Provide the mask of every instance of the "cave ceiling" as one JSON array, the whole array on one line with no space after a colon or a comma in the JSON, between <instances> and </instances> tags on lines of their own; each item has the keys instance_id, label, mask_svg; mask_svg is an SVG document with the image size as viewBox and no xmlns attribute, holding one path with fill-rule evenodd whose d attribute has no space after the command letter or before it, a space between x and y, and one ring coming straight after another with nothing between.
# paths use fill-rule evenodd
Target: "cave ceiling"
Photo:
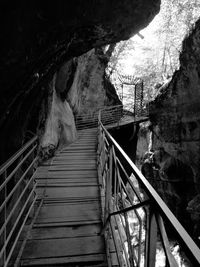
<instances>
[{"instance_id":1,"label":"cave ceiling","mask_svg":"<svg viewBox=\"0 0 200 267\"><path fill-rule=\"evenodd\" d=\"M16 136L24 126L24 118L31 117L35 110L39 108L41 101L45 94L45 85L51 80L54 73L63 63L88 51L95 47L100 47L104 45L127 39L149 24L150 22L159 11L160 5L160 0L60 0L56 1L34 0L25 0L19 1L1 0L0 7L1 38L0 61L0 130L1 128L0 138L4 139L15 124Z\"/></svg>"},{"instance_id":2,"label":"cave ceiling","mask_svg":"<svg viewBox=\"0 0 200 267\"><path fill-rule=\"evenodd\" d=\"M126 39L133 35L146 26L153 18L159 10L160 0L83 0L76 0L44 1L33 0L25 1L11 1L3 0L0 5L1 35L1 65L1 72L3 85L7 87L14 85L17 78L26 76L30 79L32 74L33 81L38 75L45 75L54 65L58 66L62 62L72 57L77 56L95 47Z\"/></svg>"}]
</instances>

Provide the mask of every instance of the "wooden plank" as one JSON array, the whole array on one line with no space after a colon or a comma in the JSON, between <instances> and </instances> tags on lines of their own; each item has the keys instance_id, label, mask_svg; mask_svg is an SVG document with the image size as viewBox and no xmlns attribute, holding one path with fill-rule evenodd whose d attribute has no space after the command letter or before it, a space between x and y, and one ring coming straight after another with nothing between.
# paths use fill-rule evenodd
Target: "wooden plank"
<instances>
[{"instance_id":1,"label":"wooden plank","mask_svg":"<svg viewBox=\"0 0 200 267\"><path fill-rule=\"evenodd\" d=\"M66 182L68 183L64 182L56 183L57 182L51 183L46 183L48 182L44 183L46 182L42 183L38 183L37 185L37 188L44 188L44 187L48 188L52 187L55 188L59 187L57 188L62 187L60 188L65 187L81 187L79 188L86 187L92 187L97 186L97 183L78 183L70 182L72 183Z\"/></svg>"},{"instance_id":2,"label":"wooden plank","mask_svg":"<svg viewBox=\"0 0 200 267\"><path fill-rule=\"evenodd\" d=\"M82 170L77 169L73 170L72 168L72 170L68 169L64 170L60 169L59 171L57 170L47 169L49 170L44 169L40 169L40 170L36 172L34 177L36 177L40 172L40 174L44 174L49 175L54 173L55 175L58 174L66 172L65 173L67 174L72 173L76 173L78 175L80 174L81 176L81 173L91 173L91 172L95 173L98 171L95 169L90 169L92 170L88 169Z\"/></svg>"},{"instance_id":3,"label":"wooden plank","mask_svg":"<svg viewBox=\"0 0 200 267\"><path fill-rule=\"evenodd\" d=\"M68 171L73 170L78 170L76 169L81 170L96 170L95 164L94 166L85 166L83 165L78 168L79 167L75 166L71 165L73 166L68 165L70 166L61 165L57 165L55 166L51 166L49 170L50 171L58 171L62 170L60 171L64 170Z\"/></svg>"},{"instance_id":4,"label":"wooden plank","mask_svg":"<svg viewBox=\"0 0 200 267\"><path fill-rule=\"evenodd\" d=\"M78 160L82 161L89 160L95 160L96 162L97 158L92 155L91 156L89 155L80 155L68 154L63 156L59 156L55 158L54 157L54 161L65 160L70 160L68 159L74 160Z\"/></svg>"},{"instance_id":5,"label":"wooden plank","mask_svg":"<svg viewBox=\"0 0 200 267\"><path fill-rule=\"evenodd\" d=\"M85 225L98 224L102 223L102 221L100 220L86 221L87 220L83 221L77 221L61 222L44 223L35 224L34 227L35 228L40 228L45 227L43 228L56 227L67 227L71 226L76 227Z\"/></svg>"},{"instance_id":6,"label":"wooden plank","mask_svg":"<svg viewBox=\"0 0 200 267\"><path fill-rule=\"evenodd\" d=\"M96 159L94 158L70 158L71 157L67 158L69 159L63 158L56 159L52 161L52 165L62 163L62 164L65 163L63 164L73 163L78 164L76 163L84 164L88 164L92 163L90 164L96 163Z\"/></svg>"},{"instance_id":7,"label":"wooden plank","mask_svg":"<svg viewBox=\"0 0 200 267\"><path fill-rule=\"evenodd\" d=\"M104 263L97 265L98 262L105 262L105 254L103 254L97 253L99 254L82 255L78 255L65 257L53 258L47 258L37 259L39 258L31 259L32 260L26 259L22 260L21 265L22 266L29 266L29 265L33 266L37 266L37 267L42 265L47 266L55 266L62 264L63 267L63 264L73 263L78 264L79 262L82 266L84 262L85 263L88 263L91 267L94 266L94 265L90 265L90 262L95 262L95 266L96 267L107 267L107 265L108 264Z\"/></svg>"},{"instance_id":8,"label":"wooden plank","mask_svg":"<svg viewBox=\"0 0 200 267\"><path fill-rule=\"evenodd\" d=\"M88 225L81 225L74 227L75 226L62 227L58 227L38 228L33 228L29 235L28 239L37 240L46 239L63 238L78 237L91 236L95 236L100 235L102 226L100 225L102 224L92 224Z\"/></svg>"},{"instance_id":9,"label":"wooden plank","mask_svg":"<svg viewBox=\"0 0 200 267\"><path fill-rule=\"evenodd\" d=\"M75 169L76 170L93 170L91 169L95 170L96 168L96 163L90 164L91 165L86 164L72 163L70 165L70 161L67 165L66 163L64 164L55 164L51 165L50 170L49 168L50 173L52 170L69 170L67 171Z\"/></svg>"},{"instance_id":10,"label":"wooden plank","mask_svg":"<svg viewBox=\"0 0 200 267\"><path fill-rule=\"evenodd\" d=\"M76 178L80 179L89 178L95 178L95 180L97 176L97 172L94 170L89 171L85 170L81 171L72 170L70 171L62 171L56 172L52 171L48 173L40 172L39 174L39 172L34 175L34 178L38 179L41 178L49 178L47 179L55 178L53 179L60 178L72 178L76 179Z\"/></svg>"},{"instance_id":11,"label":"wooden plank","mask_svg":"<svg viewBox=\"0 0 200 267\"><path fill-rule=\"evenodd\" d=\"M67 238L58 239L36 240L28 240L23 253L22 258L23 259L46 258L64 257L69 256L74 256L95 254L100 253L100 254L104 253L104 244L103 237L99 236L91 236L89 237Z\"/></svg>"},{"instance_id":12,"label":"wooden plank","mask_svg":"<svg viewBox=\"0 0 200 267\"><path fill-rule=\"evenodd\" d=\"M78 152L87 154L91 154L95 155L96 153L96 147L91 147L85 146L87 147L80 146L82 147L73 147L69 148L66 150L59 153L61 155L71 153L78 153Z\"/></svg>"},{"instance_id":13,"label":"wooden plank","mask_svg":"<svg viewBox=\"0 0 200 267\"><path fill-rule=\"evenodd\" d=\"M80 143L70 146L69 146L64 149L59 152L61 152L65 151L66 152L69 150L80 147L81 148L89 148L93 149L93 148L97 147L97 143L91 142L93 143L90 143L85 141L81 143Z\"/></svg>"},{"instance_id":14,"label":"wooden plank","mask_svg":"<svg viewBox=\"0 0 200 267\"><path fill-rule=\"evenodd\" d=\"M65 203L55 204L49 205L47 204L42 207L36 221L37 225L39 223L63 222L76 221L87 221L91 220L91 221L100 219L100 207L99 203L95 202L92 203L92 204L85 202L81 203L75 203L68 205Z\"/></svg>"},{"instance_id":15,"label":"wooden plank","mask_svg":"<svg viewBox=\"0 0 200 267\"><path fill-rule=\"evenodd\" d=\"M85 155L64 155L66 156L55 157L51 164L55 162L54 161L66 160L67 162L67 160L78 161L84 161L82 162L89 161L96 161L97 159L96 155L95 157L93 156L88 156L88 157Z\"/></svg>"},{"instance_id":16,"label":"wooden plank","mask_svg":"<svg viewBox=\"0 0 200 267\"><path fill-rule=\"evenodd\" d=\"M55 166L61 166L59 165L69 166L71 165L79 167L80 165L80 169L82 166L96 166L97 164L97 162L95 161L92 162L91 160L88 164L87 160L86 162L75 161L77 162L73 161L70 161L70 159L68 162L64 161L59 161L55 162L51 165L52 167Z\"/></svg>"},{"instance_id":17,"label":"wooden plank","mask_svg":"<svg viewBox=\"0 0 200 267\"><path fill-rule=\"evenodd\" d=\"M94 142L89 142L84 140L84 142L80 143L80 142L76 144L74 144L74 145L69 147L69 148L71 147L75 148L73 147L86 147L84 148L91 147L96 147L97 146L97 142L92 141Z\"/></svg>"},{"instance_id":18,"label":"wooden plank","mask_svg":"<svg viewBox=\"0 0 200 267\"><path fill-rule=\"evenodd\" d=\"M47 188L46 190L45 197L55 198L72 197L76 196L85 198L88 197L99 197L99 193L98 186L93 186L89 187L80 187L82 188L73 187L67 188L69 187L53 188ZM38 196L41 196L43 193L43 188L38 188L37 191Z\"/></svg>"},{"instance_id":19,"label":"wooden plank","mask_svg":"<svg viewBox=\"0 0 200 267\"><path fill-rule=\"evenodd\" d=\"M57 166L63 165L67 167L71 166L71 165L75 166L80 167L81 170L82 167L86 167L88 168L92 166L92 167L95 166L97 165L95 164L97 164L95 160L93 161L88 161L84 162L78 161L69 160L67 161L63 161L53 162L50 168L49 168L51 171L52 167Z\"/></svg>"},{"instance_id":20,"label":"wooden plank","mask_svg":"<svg viewBox=\"0 0 200 267\"><path fill-rule=\"evenodd\" d=\"M48 174L48 180L46 175L40 174L39 174L35 177L37 181L38 180L42 179L47 181L47 180L51 181L53 179L62 179L63 181L65 178L67 183L68 179L84 181L88 179L95 181L96 181L97 177L97 174L95 173L88 173L80 175L75 172L73 173L67 172L69 173L62 172L58 172L60 173L56 174L52 172L53 173Z\"/></svg>"},{"instance_id":21,"label":"wooden plank","mask_svg":"<svg viewBox=\"0 0 200 267\"><path fill-rule=\"evenodd\" d=\"M66 151L62 151L60 152L61 156L64 152L66 153L71 151L75 151L75 153L78 149L78 151L81 150L82 150L86 153L90 152L95 153L96 151L95 147L93 146L89 147L85 146L80 146L78 147L69 147Z\"/></svg>"},{"instance_id":22,"label":"wooden plank","mask_svg":"<svg viewBox=\"0 0 200 267\"><path fill-rule=\"evenodd\" d=\"M54 184L70 184L80 184L80 186L84 185L85 184L94 184L94 186L97 185L97 178L81 178L75 177L77 178L53 178L46 180L48 179L43 178L37 179L37 183L39 187L41 183L42 184L45 184L49 185Z\"/></svg>"},{"instance_id":23,"label":"wooden plank","mask_svg":"<svg viewBox=\"0 0 200 267\"><path fill-rule=\"evenodd\" d=\"M64 156L55 158L54 162L55 160L55 162L62 161L70 161L68 160L75 161L84 161L82 162L89 161L97 161L97 158L92 156L87 155L79 156L78 157L75 155L66 155L68 156Z\"/></svg>"},{"instance_id":24,"label":"wooden plank","mask_svg":"<svg viewBox=\"0 0 200 267\"><path fill-rule=\"evenodd\" d=\"M58 158L66 156L65 157L71 156L69 155L75 156L79 158L80 158L85 155L88 155L92 157L96 158L97 154L96 156L96 151L95 153L92 151L87 151L89 152L85 151L79 151L81 153L77 153L79 152L77 151L70 150L72 151L64 151L61 153L60 153L54 157L55 158L53 159Z\"/></svg>"},{"instance_id":25,"label":"wooden plank","mask_svg":"<svg viewBox=\"0 0 200 267\"><path fill-rule=\"evenodd\" d=\"M61 153L55 156L54 159L59 159L63 157L63 158L72 156L77 158L81 158L86 156L87 155L91 157L96 158L97 155L92 152L86 152L80 151L80 153L73 151L75 152L71 151L69 152L62 152L62 155Z\"/></svg>"},{"instance_id":26,"label":"wooden plank","mask_svg":"<svg viewBox=\"0 0 200 267\"><path fill-rule=\"evenodd\" d=\"M51 175L56 174L54 175L59 174L63 174L65 173L67 175L73 174L73 173L77 175L86 174L90 174L94 173L93 174L97 173L97 170L78 170L78 169L73 171L71 170L59 171L59 172L47 170L47 172L44 168L43 170L40 170L35 173L35 177L36 176L39 174L44 174Z\"/></svg>"}]
</instances>

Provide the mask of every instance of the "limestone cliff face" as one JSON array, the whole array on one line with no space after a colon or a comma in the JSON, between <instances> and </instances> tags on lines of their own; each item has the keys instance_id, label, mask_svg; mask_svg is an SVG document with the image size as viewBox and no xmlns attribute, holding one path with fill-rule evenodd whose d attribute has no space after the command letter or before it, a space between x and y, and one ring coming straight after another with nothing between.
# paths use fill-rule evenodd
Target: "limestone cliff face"
<instances>
[{"instance_id":1,"label":"limestone cliff face","mask_svg":"<svg viewBox=\"0 0 200 267\"><path fill-rule=\"evenodd\" d=\"M40 147L41 145L42 158L53 156L54 151L56 150L58 146L66 145L72 143L76 138L76 130L74 118L73 113L67 101L60 98L55 89L55 85L57 76L56 73L50 86L52 86L53 94L51 105L47 118L44 132L42 137Z\"/></svg>"},{"instance_id":2,"label":"limestone cliff face","mask_svg":"<svg viewBox=\"0 0 200 267\"><path fill-rule=\"evenodd\" d=\"M156 149L161 146L172 156L181 161L188 174L186 178L185 171L180 167L180 172L183 174L176 178L182 180L179 186L183 188L179 195L182 199L179 202L183 201L185 197L184 192L187 191L190 200L200 193L200 19L191 32L188 37L185 38L182 51L180 55L180 69L175 72L169 85L162 90L150 106L150 119L152 123L153 137L152 149ZM176 196L173 192L176 185L172 182L166 181L166 187L162 183L156 182L155 186L160 193L172 209L179 209L175 213L183 214L185 211L181 205L173 205L177 202L174 200ZM194 229L198 228L200 234L199 222L200 218L198 214L198 219L193 220L195 224ZM192 207L194 213L192 215L199 213L198 205ZM197 230L196 231L195 237L197 237Z\"/></svg>"},{"instance_id":3,"label":"limestone cliff face","mask_svg":"<svg viewBox=\"0 0 200 267\"><path fill-rule=\"evenodd\" d=\"M180 159L187 164L191 166L195 175L195 182L200 183L200 19L196 24L194 29L184 41L183 44L183 50L180 56L180 68L174 75L170 84L165 90L160 93L152 104L150 110L150 117L153 124L153 129L156 134L154 137L154 149L162 144L170 154Z\"/></svg>"},{"instance_id":4,"label":"limestone cliff face","mask_svg":"<svg viewBox=\"0 0 200 267\"><path fill-rule=\"evenodd\" d=\"M75 113L79 115L82 115L94 112L105 106L121 104L116 93L114 88L106 77L105 71L108 61L107 55L103 53L103 49L94 49L88 52L81 56L77 60L77 68L74 77L73 83L67 95L67 98ZM110 89L112 86L112 92Z\"/></svg>"},{"instance_id":5,"label":"limestone cliff face","mask_svg":"<svg viewBox=\"0 0 200 267\"><path fill-rule=\"evenodd\" d=\"M99 109L105 106L121 104L114 88L105 75L105 71L109 58L102 48L97 49L93 49L79 57L66 62L60 68L56 73L50 85L52 87L53 95L51 99L50 109L48 115L45 126L42 133L41 144L41 153L43 158L51 157L59 145L66 145L74 141L76 137L76 129L74 121L74 116L77 115L85 117L90 116Z\"/></svg>"}]
</instances>

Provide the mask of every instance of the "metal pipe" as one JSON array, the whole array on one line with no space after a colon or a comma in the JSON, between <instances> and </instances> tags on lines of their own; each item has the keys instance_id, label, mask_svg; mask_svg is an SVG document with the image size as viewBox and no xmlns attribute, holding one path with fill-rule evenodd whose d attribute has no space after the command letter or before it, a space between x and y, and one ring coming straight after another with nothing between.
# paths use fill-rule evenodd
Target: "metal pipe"
<instances>
[{"instance_id":1,"label":"metal pipe","mask_svg":"<svg viewBox=\"0 0 200 267\"><path fill-rule=\"evenodd\" d=\"M0 175L12 164L15 160L21 156L23 152L35 142L38 138L38 136L35 136L20 149L9 159L4 164L0 166Z\"/></svg>"},{"instance_id":2,"label":"metal pipe","mask_svg":"<svg viewBox=\"0 0 200 267\"><path fill-rule=\"evenodd\" d=\"M148 194L148 195L152 200L161 214L162 214L173 227L174 229L177 233L182 243L195 261L196 263L200 264L200 250L189 235L170 210L155 190L137 168L131 160L127 155L117 143L112 136L111 136L103 125L101 121L99 122L101 129L105 132L106 136L122 155L132 168L135 176L141 183Z\"/></svg>"},{"instance_id":3,"label":"metal pipe","mask_svg":"<svg viewBox=\"0 0 200 267\"><path fill-rule=\"evenodd\" d=\"M1 235L8 222L13 214L20 201L22 197L26 191L29 185L30 185L34 178L34 177L33 175L25 187L21 194L17 200L17 201L10 212L7 218L6 219L5 223L3 225L0 230L0 235Z\"/></svg>"},{"instance_id":4,"label":"metal pipe","mask_svg":"<svg viewBox=\"0 0 200 267\"><path fill-rule=\"evenodd\" d=\"M13 227L8 236L5 243L0 252L0 257L1 257L4 251L4 250L6 247L15 229L24 211L32 195L33 194L36 187L36 184L35 184L28 197L25 203L18 216L15 222Z\"/></svg>"},{"instance_id":5,"label":"metal pipe","mask_svg":"<svg viewBox=\"0 0 200 267\"><path fill-rule=\"evenodd\" d=\"M8 253L7 259L5 265L5 267L7 267L10 259L12 255L13 251L14 250L19 238L24 226L29 215L36 201L37 197L38 196L35 196L31 205L29 208L29 209L26 215L20 228L13 244L9 254Z\"/></svg>"},{"instance_id":6,"label":"metal pipe","mask_svg":"<svg viewBox=\"0 0 200 267\"><path fill-rule=\"evenodd\" d=\"M0 207L0 213L1 211L5 205L9 200L18 187L21 182L25 177L28 172L37 160L39 158L37 157L36 157L27 169L19 180L9 194L9 196L8 194L5 200Z\"/></svg>"},{"instance_id":7,"label":"metal pipe","mask_svg":"<svg viewBox=\"0 0 200 267\"><path fill-rule=\"evenodd\" d=\"M10 174L6 179L1 185L0 188L0 192L5 185L6 184L10 181L13 176L19 168L32 153L35 149L37 146L36 144L26 155L20 162L16 167Z\"/></svg>"}]
</instances>

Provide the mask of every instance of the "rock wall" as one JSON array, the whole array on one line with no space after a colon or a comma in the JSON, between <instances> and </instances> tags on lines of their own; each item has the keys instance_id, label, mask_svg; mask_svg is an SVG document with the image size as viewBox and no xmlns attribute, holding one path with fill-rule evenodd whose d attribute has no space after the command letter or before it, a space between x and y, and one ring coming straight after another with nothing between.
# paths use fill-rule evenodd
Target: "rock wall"
<instances>
[{"instance_id":1,"label":"rock wall","mask_svg":"<svg viewBox=\"0 0 200 267\"><path fill-rule=\"evenodd\" d=\"M105 106L121 104L119 99L112 84L107 79L105 74L105 70L109 59L102 49L93 49L79 57L77 60L77 66L72 86L67 94L67 98L74 112L78 115L82 115L92 113ZM110 89L112 86L112 92Z\"/></svg>"},{"instance_id":2,"label":"rock wall","mask_svg":"<svg viewBox=\"0 0 200 267\"><path fill-rule=\"evenodd\" d=\"M189 35L183 42L183 48L180 57L180 68L174 75L168 87L163 91L161 91L150 107L150 118L153 125L154 136L153 147L155 148L161 145L172 155L180 159L184 162L192 167L195 175L195 182L200 184L200 20L199 20Z\"/></svg>"},{"instance_id":3,"label":"rock wall","mask_svg":"<svg viewBox=\"0 0 200 267\"><path fill-rule=\"evenodd\" d=\"M76 136L76 132L74 120L74 116L78 115L84 118L91 115L101 108L105 106L121 104L119 99L113 86L107 78L105 72L109 57L102 47L97 49L93 49L79 57L66 62L60 68L56 73L50 85L52 87L53 95L51 101L51 105L44 130L42 134L41 147L41 154L43 158L52 156L58 146L64 144L68 144L74 141Z\"/></svg>"},{"instance_id":4,"label":"rock wall","mask_svg":"<svg viewBox=\"0 0 200 267\"><path fill-rule=\"evenodd\" d=\"M53 96L51 106L46 122L45 130L41 139L41 145L40 143L41 151L41 156L43 159L51 157L54 153L58 146L62 147L63 146L71 143L76 140L76 130L74 118L73 113L67 101L60 98L57 94L55 88L55 84L57 80L57 75L55 75L53 80L50 85L53 89Z\"/></svg>"},{"instance_id":5,"label":"rock wall","mask_svg":"<svg viewBox=\"0 0 200 267\"><path fill-rule=\"evenodd\" d=\"M153 135L152 148L156 150L157 148L162 147L168 152L171 157L182 164L190 170L187 178L183 175L179 175L178 179L182 180L181 186L189 192L191 192L187 199L193 199L200 191L200 20L198 20L194 28L183 42L182 49L180 56L180 69L175 72L169 85L161 90L154 101L150 104L150 119L152 124L151 128ZM173 183L166 182L166 186L161 185L159 189L168 204L174 209L173 198L174 197L172 193L174 189ZM197 215L200 211L197 204L192 212ZM179 206L177 213L183 213L182 207ZM180 193L182 200L185 198L184 192ZM200 221L200 217L198 214L195 224ZM179 173L183 172L182 166ZM159 187L159 183L157 181L157 187ZM189 190L194 187L194 190ZM195 226L194 228L199 228Z\"/></svg>"}]
</instances>

